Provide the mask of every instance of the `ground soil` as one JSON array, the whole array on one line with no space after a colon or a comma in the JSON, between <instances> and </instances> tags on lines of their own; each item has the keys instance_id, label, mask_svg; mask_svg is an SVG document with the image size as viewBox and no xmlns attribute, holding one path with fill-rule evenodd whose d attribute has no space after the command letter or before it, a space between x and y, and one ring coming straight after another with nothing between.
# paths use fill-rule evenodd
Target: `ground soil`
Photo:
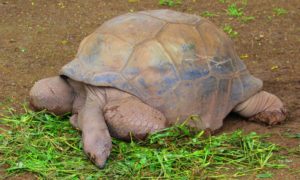
<instances>
[{"instance_id":1,"label":"ground soil","mask_svg":"<svg viewBox=\"0 0 300 180\"><path fill-rule=\"evenodd\" d=\"M34 82L45 77L56 76L60 68L74 57L81 40L106 20L118 15L132 11L163 8L170 8L179 11L201 15L205 10L217 15L209 19L221 28L229 23L238 33L237 37L233 38L238 54L244 57L244 61L253 74L264 81L264 90L275 94L283 100L289 112L289 119L284 123L274 127L268 127L255 123L249 122L242 118L235 115L229 115L221 132L226 132L238 129L243 129L248 132L253 131L260 133L272 133L270 140L288 148L294 148L300 145L299 139L287 138L284 134L291 134L300 133L300 21L300 0L251 0L244 9L244 13L249 16L255 16L255 20L244 24L235 18L230 18L226 13L227 4L223 4L218 0L186 0L180 5L173 7L165 7L158 4L158 0L141 0L136 2L124 0L90 0L86 1L76 0L54 0L50 1L44 0L0 0L0 109L0 115L8 105L19 108L22 103L27 102L30 88ZM300 175L286 170L279 170L274 173L274 179L300 179ZM295 170L300 168L300 159L296 157L291 157L290 167ZM289 13L282 15L276 15L273 9L278 7L286 9ZM35 175L25 174L11 179L33 179ZM241 5L243 1L236 1ZM255 176L249 178L255 180Z\"/></svg>"}]
</instances>

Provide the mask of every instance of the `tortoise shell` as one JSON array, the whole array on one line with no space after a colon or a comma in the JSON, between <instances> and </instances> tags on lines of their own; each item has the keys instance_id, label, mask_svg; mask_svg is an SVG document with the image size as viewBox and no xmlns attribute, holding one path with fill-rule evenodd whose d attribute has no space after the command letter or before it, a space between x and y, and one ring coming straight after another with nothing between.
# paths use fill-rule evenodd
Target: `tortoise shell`
<instances>
[{"instance_id":1,"label":"tortoise shell","mask_svg":"<svg viewBox=\"0 0 300 180\"><path fill-rule=\"evenodd\" d=\"M132 94L138 97L146 103L162 111L170 122L174 123L179 116L179 121L192 114L200 115L203 121L192 124L200 129L207 128L216 129L218 125L212 126L212 121L222 122L224 118L235 106L260 90L262 86L262 81L250 75L244 64L239 58L235 52L232 41L221 31L209 21L198 16L169 10L150 10L122 15L105 22L94 32L85 38L81 43L75 59L63 67L60 74L77 81L96 86L113 87Z\"/></svg>"}]
</instances>

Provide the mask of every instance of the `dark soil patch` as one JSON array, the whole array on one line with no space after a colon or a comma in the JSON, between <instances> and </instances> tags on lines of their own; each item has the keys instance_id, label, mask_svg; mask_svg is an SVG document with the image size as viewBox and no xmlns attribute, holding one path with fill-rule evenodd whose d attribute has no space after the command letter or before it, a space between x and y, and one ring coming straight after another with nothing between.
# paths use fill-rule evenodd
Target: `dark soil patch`
<instances>
[{"instance_id":1,"label":"dark soil patch","mask_svg":"<svg viewBox=\"0 0 300 180\"><path fill-rule=\"evenodd\" d=\"M64 0L56 0L50 1L42 0L36 1L0 0L0 113L5 105L17 107L22 103L27 101L29 91L34 82L45 77L57 75L59 69L73 58L82 39L105 21L115 16L132 11L151 9L166 8L158 5L158 1L144 0L134 3L118 0L103 1L92 0L86 1L74 0L70 1ZM264 81L264 89L279 96L284 102L289 112L288 121L275 127L268 127L258 124L249 122L235 115L230 115L226 120L221 132L242 129L246 131L255 131L259 133L269 133L273 134L270 140L288 148L292 148L300 145L299 140L285 137L285 133L294 134L300 132L300 28L300 0L251 0L244 9L244 13L249 16L255 16L255 20L245 23L240 22L235 18L230 18L225 11L227 4L220 3L220 1L187 0L182 4L171 8L173 9L200 15L204 10L217 14L209 19L221 28L226 24L230 24L239 35L234 39L236 49L239 55L247 55L245 62L252 74ZM279 179L296 179L297 175L283 170L276 173ZM285 8L289 13L282 15L275 15L274 8ZM295 158L291 164L292 168L299 169L300 163L299 158ZM20 178L35 178L31 174L26 174Z\"/></svg>"}]
</instances>

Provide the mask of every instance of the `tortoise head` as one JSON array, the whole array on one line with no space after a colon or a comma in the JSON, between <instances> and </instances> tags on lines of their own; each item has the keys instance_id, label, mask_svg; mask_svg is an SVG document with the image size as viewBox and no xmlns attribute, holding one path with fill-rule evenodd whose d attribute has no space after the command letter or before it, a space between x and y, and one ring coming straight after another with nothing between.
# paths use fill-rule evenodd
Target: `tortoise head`
<instances>
[{"instance_id":1,"label":"tortoise head","mask_svg":"<svg viewBox=\"0 0 300 180\"><path fill-rule=\"evenodd\" d=\"M57 77L52 77L43 79L36 82L30 91L30 106L35 110L42 110L44 109L57 115L61 115L71 111L74 98L74 92L72 87L68 84L66 80L59 76L55 76Z\"/></svg>"}]
</instances>

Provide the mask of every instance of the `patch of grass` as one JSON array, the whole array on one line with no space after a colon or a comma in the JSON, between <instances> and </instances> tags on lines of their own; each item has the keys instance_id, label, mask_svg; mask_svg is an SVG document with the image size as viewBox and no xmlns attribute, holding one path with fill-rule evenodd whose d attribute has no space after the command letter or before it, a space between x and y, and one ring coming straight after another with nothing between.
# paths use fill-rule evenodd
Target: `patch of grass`
<instances>
[{"instance_id":1,"label":"patch of grass","mask_svg":"<svg viewBox=\"0 0 300 180\"><path fill-rule=\"evenodd\" d=\"M105 168L100 170L93 165L86 157L83 152L81 140L79 132L73 129L68 121L68 117L59 117L42 112L36 112L29 111L19 115L13 114L0 118L0 123L10 126L10 130L1 129L5 132L0 135L0 164L8 164L9 168L5 170L10 175L26 172L31 172L36 174L42 178L53 179L90 179L105 178L109 179L128 178L134 177L138 179L143 178L155 179L162 178L172 179L209 178L219 178L238 177L257 172L265 171L271 168L280 168L285 166L279 163L279 156L273 154L280 149L275 144L269 143L264 141L264 137L255 133L245 134L241 131L236 131L232 133L215 136L205 137L203 131L199 132L194 131L183 124L168 128L160 132L153 134L144 142L125 142L113 139L113 149Z\"/></svg>"},{"instance_id":2,"label":"patch of grass","mask_svg":"<svg viewBox=\"0 0 300 180\"><path fill-rule=\"evenodd\" d=\"M242 5L246 6L248 4L248 0L242 0L241 3Z\"/></svg>"},{"instance_id":3,"label":"patch of grass","mask_svg":"<svg viewBox=\"0 0 300 180\"><path fill-rule=\"evenodd\" d=\"M159 4L162 5L163 5L167 6L172 7L176 5L182 4L182 1L180 0L159 0Z\"/></svg>"},{"instance_id":4,"label":"patch of grass","mask_svg":"<svg viewBox=\"0 0 300 180\"><path fill-rule=\"evenodd\" d=\"M227 24L226 24L223 29L223 31L227 33L231 38L235 38L238 34L238 32L234 30L232 26Z\"/></svg>"},{"instance_id":5,"label":"patch of grass","mask_svg":"<svg viewBox=\"0 0 300 180\"><path fill-rule=\"evenodd\" d=\"M243 16L244 12L243 14L243 8L238 8L236 4L237 3L232 3L234 4L231 4L228 6L226 11L229 16L235 17L239 17Z\"/></svg>"},{"instance_id":6,"label":"patch of grass","mask_svg":"<svg viewBox=\"0 0 300 180\"><path fill-rule=\"evenodd\" d=\"M274 8L273 11L275 14L275 15L279 16L287 14L289 12L287 10L283 8L277 7L278 8Z\"/></svg>"},{"instance_id":7,"label":"patch of grass","mask_svg":"<svg viewBox=\"0 0 300 180\"><path fill-rule=\"evenodd\" d=\"M254 16L242 16L241 18L240 16L240 21L244 23L247 23L256 19L255 18Z\"/></svg>"},{"instance_id":8,"label":"patch of grass","mask_svg":"<svg viewBox=\"0 0 300 180\"><path fill-rule=\"evenodd\" d=\"M201 16L206 17L214 17L217 15L213 13L208 11L205 11L201 13Z\"/></svg>"},{"instance_id":9,"label":"patch of grass","mask_svg":"<svg viewBox=\"0 0 300 180\"><path fill-rule=\"evenodd\" d=\"M255 177L260 178L271 178L274 176L270 173L261 173L263 174L259 174Z\"/></svg>"}]
</instances>

